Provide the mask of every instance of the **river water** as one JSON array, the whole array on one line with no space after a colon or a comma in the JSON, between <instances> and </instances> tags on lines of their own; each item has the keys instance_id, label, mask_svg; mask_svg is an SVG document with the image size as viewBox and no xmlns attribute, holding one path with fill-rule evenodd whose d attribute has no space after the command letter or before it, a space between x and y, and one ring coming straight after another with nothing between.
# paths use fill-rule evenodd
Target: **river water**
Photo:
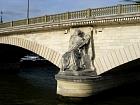
<instances>
[{"instance_id":1,"label":"river water","mask_svg":"<svg viewBox=\"0 0 140 105\"><path fill-rule=\"evenodd\" d=\"M1 73L0 76L0 105L140 105L140 85L139 87L140 82L137 82L132 84L126 85L116 88L100 93L94 97L93 98L93 99L89 101L84 103L85 102L79 103L81 102L70 102L59 100L56 94L56 85L57 85L56 81L54 77L55 75L58 71L52 70L55 68L46 68L48 67L41 68L37 67L35 68L28 68L22 69L18 72L10 73Z\"/></svg>"}]
</instances>

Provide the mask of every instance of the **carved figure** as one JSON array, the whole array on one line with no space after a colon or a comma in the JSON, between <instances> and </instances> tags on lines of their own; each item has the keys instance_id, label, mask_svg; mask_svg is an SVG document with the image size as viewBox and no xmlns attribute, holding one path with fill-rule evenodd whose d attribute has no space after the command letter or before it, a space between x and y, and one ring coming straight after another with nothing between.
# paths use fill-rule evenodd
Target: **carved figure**
<instances>
[{"instance_id":1,"label":"carved figure","mask_svg":"<svg viewBox=\"0 0 140 105\"><path fill-rule=\"evenodd\" d=\"M79 71L87 69L91 68L90 67L90 62L88 53L88 49L90 40L90 36L89 35L85 35L84 32L80 31L82 30L76 29L73 35L71 35L69 42L69 48L67 52L62 56L62 64L61 71Z\"/></svg>"}]
</instances>

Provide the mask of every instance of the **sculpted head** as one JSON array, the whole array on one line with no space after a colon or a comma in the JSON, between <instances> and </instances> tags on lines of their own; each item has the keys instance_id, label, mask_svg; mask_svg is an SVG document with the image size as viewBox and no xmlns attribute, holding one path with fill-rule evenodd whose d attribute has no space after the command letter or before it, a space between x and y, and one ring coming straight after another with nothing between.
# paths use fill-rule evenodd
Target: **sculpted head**
<instances>
[{"instance_id":1,"label":"sculpted head","mask_svg":"<svg viewBox=\"0 0 140 105\"><path fill-rule=\"evenodd\" d=\"M76 35L80 37L83 37L84 36L84 32L83 32L79 29L75 29L74 35Z\"/></svg>"}]
</instances>

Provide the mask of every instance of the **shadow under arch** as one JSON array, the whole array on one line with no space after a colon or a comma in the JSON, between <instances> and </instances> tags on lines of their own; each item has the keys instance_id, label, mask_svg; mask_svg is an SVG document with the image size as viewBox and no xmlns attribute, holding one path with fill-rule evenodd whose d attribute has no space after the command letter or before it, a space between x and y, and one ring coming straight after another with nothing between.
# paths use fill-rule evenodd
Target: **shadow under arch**
<instances>
[{"instance_id":1,"label":"shadow under arch","mask_svg":"<svg viewBox=\"0 0 140 105\"><path fill-rule=\"evenodd\" d=\"M114 88L120 87L124 85L128 85L128 86L132 84L137 82L140 83L140 73L139 69L140 65L140 58L138 58L138 59L130 61L131 62L126 63L112 69L101 74L100 75L102 78L102 82L101 86L102 84L105 88L107 90Z\"/></svg>"},{"instance_id":2,"label":"shadow under arch","mask_svg":"<svg viewBox=\"0 0 140 105\"><path fill-rule=\"evenodd\" d=\"M111 70L105 72L101 74L99 74L103 76L108 75L113 75L114 76L119 75L123 75L124 76L130 74L136 74L140 75L139 66L140 68L140 58L133 60L124 64L123 64L111 69ZM133 78L132 76L131 78Z\"/></svg>"},{"instance_id":3,"label":"shadow under arch","mask_svg":"<svg viewBox=\"0 0 140 105\"><path fill-rule=\"evenodd\" d=\"M60 64L61 54L60 54L52 49L48 48L47 46L43 46L43 45L38 43L34 41L29 40L21 38L9 36L5 37L0 37L0 43L5 44L13 45L16 46L26 49L35 53L49 61L55 65L59 68L60 68Z\"/></svg>"},{"instance_id":4,"label":"shadow under arch","mask_svg":"<svg viewBox=\"0 0 140 105\"><path fill-rule=\"evenodd\" d=\"M106 90L101 91L97 94L94 96L93 96L91 100L94 100L93 104L99 104L99 105L103 103L108 103L112 104L116 103L120 105L125 105L123 104L130 105L133 103L138 102L138 103L140 102L139 99L140 89L139 91L140 85L140 69L139 71L140 65L140 58L139 58L137 59L136 59L121 65L117 67L113 68L112 69L101 74L99 75L102 77L99 82L99 88L103 88Z\"/></svg>"},{"instance_id":5,"label":"shadow under arch","mask_svg":"<svg viewBox=\"0 0 140 105\"><path fill-rule=\"evenodd\" d=\"M50 104L52 103L47 100L51 100L55 101L56 91L57 87L57 83L55 79L55 75L59 70L59 68L52 64L50 64L50 62L46 60L40 61L40 60L36 62L32 61L26 62L31 66L25 66L28 65L24 63L25 65L23 68L22 63L24 62L19 62L20 58L27 54L31 54L35 55L37 54L34 54L30 51L20 47L14 45L8 44L0 44L1 51L0 52L0 85L1 85L0 89L0 93L5 93L0 95L1 98L7 96L9 96L1 100L0 99L0 103L5 104L19 104L20 101L20 104L40 104L40 103L44 104L48 103ZM13 64L15 64L19 63L19 67L13 68L10 67L8 63L12 64L12 66L13 67L14 66ZM5 65L6 69L2 69L1 66L2 63L6 64ZM2 62L4 58L6 62ZM41 65L42 63L43 61L43 66ZM33 100L31 101L29 103L29 100ZM32 65L29 64L34 64ZM24 92L23 90L24 88Z\"/></svg>"}]
</instances>

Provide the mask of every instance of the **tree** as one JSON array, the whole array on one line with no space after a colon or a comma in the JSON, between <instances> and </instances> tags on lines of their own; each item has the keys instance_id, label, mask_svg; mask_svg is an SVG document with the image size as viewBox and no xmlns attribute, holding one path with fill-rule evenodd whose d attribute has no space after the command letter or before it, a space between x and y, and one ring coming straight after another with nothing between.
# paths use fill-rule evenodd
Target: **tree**
<instances>
[{"instance_id":1,"label":"tree","mask_svg":"<svg viewBox=\"0 0 140 105\"><path fill-rule=\"evenodd\" d=\"M140 0L124 0L122 1L129 2L140 3Z\"/></svg>"}]
</instances>

